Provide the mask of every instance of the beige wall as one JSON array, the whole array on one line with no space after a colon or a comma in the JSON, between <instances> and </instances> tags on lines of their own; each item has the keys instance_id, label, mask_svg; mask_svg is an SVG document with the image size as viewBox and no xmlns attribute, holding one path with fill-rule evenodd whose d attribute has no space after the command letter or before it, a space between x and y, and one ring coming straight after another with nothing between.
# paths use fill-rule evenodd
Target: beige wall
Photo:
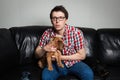
<instances>
[{"instance_id":1,"label":"beige wall","mask_svg":"<svg viewBox=\"0 0 120 80\"><path fill-rule=\"evenodd\" d=\"M50 11L54 6L59 5L64 5L68 11L69 13L69 17L68 24L76 26L89 27L97 29L100 28L120 28L120 0L0 0L0 28L4 28L2 27L9 28L14 26L18 26L35 25L51 25L49 18L49 15Z\"/></svg>"}]
</instances>

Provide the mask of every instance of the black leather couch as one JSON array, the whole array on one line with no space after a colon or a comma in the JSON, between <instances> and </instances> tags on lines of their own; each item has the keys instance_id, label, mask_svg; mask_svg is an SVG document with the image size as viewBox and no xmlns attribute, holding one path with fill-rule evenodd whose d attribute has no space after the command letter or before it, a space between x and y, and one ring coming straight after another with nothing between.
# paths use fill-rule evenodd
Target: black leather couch
<instances>
[{"instance_id":1,"label":"black leather couch","mask_svg":"<svg viewBox=\"0 0 120 80\"><path fill-rule=\"evenodd\" d=\"M21 75L22 77L23 72L27 72L31 73L29 75L30 80L42 80L41 77L41 71L42 71L37 65L37 61L35 58L34 53L35 49L39 42L39 39L46 28L51 28L51 26L21 26L19 27L12 27L8 29L6 28L0 28L0 80L21 80ZM102 29L98 29L96 30L92 28L88 28L78 27L79 28L83 31L85 38L86 47L87 57L84 61L86 63L93 69L95 76L95 80L120 80L120 29L113 29L115 28L110 29L106 28ZM80 80L74 75L68 74L70 75L65 76L61 76L58 80Z\"/></svg>"}]
</instances>

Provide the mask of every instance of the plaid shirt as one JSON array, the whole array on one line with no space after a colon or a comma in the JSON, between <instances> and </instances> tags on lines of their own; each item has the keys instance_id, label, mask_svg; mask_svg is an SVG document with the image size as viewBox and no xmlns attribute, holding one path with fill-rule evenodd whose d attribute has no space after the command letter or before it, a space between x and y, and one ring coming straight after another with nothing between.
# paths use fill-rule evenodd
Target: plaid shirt
<instances>
[{"instance_id":1,"label":"plaid shirt","mask_svg":"<svg viewBox=\"0 0 120 80\"><path fill-rule=\"evenodd\" d=\"M63 37L62 38L65 45L65 46L62 52L63 55L69 55L76 54L76 52L84 47L84 39L83 32L80 30L72 26L66 25L65 27L65 31ZM55 35L56 37L56 33L55 33L53 28L49 28L51 29L47 29L43 34L40 40L39 45L41 47L45 46L50 40L50 38L54 37ZM76 63L80 61L81 60L64 60L65 65L69 68L70 67Z\"/></svg>"}]
</instances>

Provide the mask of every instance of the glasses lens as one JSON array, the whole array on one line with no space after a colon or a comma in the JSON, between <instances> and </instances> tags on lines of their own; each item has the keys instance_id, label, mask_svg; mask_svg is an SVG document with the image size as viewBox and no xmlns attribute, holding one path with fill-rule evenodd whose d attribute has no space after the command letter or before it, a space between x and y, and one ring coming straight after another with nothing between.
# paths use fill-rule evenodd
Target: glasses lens
<instances>
[{"instance_id":1,"label":"glasses lens","mask_svg":"<svg viewBox=\"0 0 120 80\"><path fill-rule=\"evenodd\" d=\"M63 21L65 17L52 17L53 22L54 21L59 20L59 21Z\"/></svg>"}]
</instances>

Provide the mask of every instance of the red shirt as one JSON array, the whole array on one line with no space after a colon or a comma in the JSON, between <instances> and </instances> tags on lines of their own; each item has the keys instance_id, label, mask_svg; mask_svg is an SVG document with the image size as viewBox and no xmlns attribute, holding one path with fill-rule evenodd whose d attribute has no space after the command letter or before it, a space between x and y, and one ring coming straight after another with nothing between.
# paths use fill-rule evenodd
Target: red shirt
<instances>
[{"instance_id":1,"label":"red shirt","mask_svg":"<svg viewBox=\"0 0 120 80\"><path fill-rule=\"evenodd\" d=\"M63 41L65 45L65 46L62 52L62 55L69 55L76 54L76 52L84 47L84 39L83 32L79 29L69 25L67 25L65 26L65 30L62 40L63 38ZM50 40L50 38L54 37L55 35L56 37L56 33L55 33L53 28L50 28L45 31L40 39L39 46L42 47L46 45ZM81 60L64 60L65 65L68 67L70 67L76 63L80 61Z\"/></svg>"}]
</instances>

